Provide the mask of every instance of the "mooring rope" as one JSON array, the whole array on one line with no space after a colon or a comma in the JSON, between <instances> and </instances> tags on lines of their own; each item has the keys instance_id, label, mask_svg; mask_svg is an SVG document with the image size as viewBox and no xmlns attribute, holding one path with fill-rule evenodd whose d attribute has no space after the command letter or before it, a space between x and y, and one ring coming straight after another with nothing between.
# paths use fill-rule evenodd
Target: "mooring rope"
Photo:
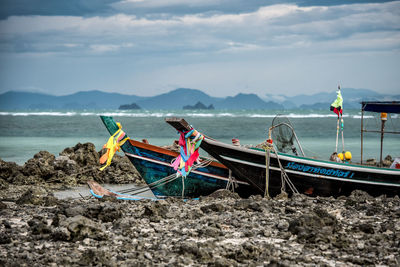
<instances>
[{"instance_id":1,"label":"mooring rope","mask_svg":"<svg viewBox=\"0 0 400 267\"><path fill-rule=\"evenodd\" d=\"M180 177L182 176L176 173L172 173L174 174L169 175L149 184L138 188L133 188L117 191L117 193L129 193L140 194L166 184L171 182L175 180ZM214 160L210 159L205 159L199 163L195 164L192 169L193 170L206 167L211 164L211 162ZM183 192L184 190L184 183L182 180L183 184Z\"/></svg>"},{"instance_id":2,"label":"mooring rope","mask_svg":"<svg viewBox=\"0 0 400 267\"><path fill-rule=\"evenodd\" d=\"M277 159L281 172L281 179L282 183L281 192L285 192L285 184L288 184L289 187L293 193L299 193L295 186L291 181L281 163L279 158L278 153L273 145L273 149Z\"/></svg>"},{"instance_id":3,"label":"mooring rope","mask_svg":"<svg viewBox=\"0 0 400 267\"><path fill-rule=\"evenodd\" d=\"M273 150L279 165L281 173L281 193L286 192L285 188L286 184L289 186L290 190L294 193L299 193L295 186L291 181L281 163L279 157L278 153L276 150L271 137L272 130L272 126L270 129L269 127L268 138L266 142L265 142L263 146L266 152L266 187L264 195L269 197L268 187L269 179L269 175L270 155L270 151Z\"/></svg>"},{"instance_id":4,"label":"mooring rope","mask_svg":"<svg viewBox=\"0 0 400 267\"><path fill-rule=\"evenodd\" d=\"M235 188L237 188L239 186L237 181L235 177L232 174L232 172L229 168L229 174L228 179L229 179L226 186L226 190L230 190L231 192L235 192Z\"/></svg>"},{"instance_id":5,"label":"mooring rope","mask_svg":"<svg viewBox=\"0 0 400 267\"><path fill-rule=\"evenodd\" d=\"M138 193L136 192L142 193L148 191L157 187L165 184L171 182L179 177L180 176L176 176L176 173L169 175L147 185L143 186L139 188L134 188L122 190L117 192L118 193Z\"/></svg>"},{"instance_id":6,"label":"mooring rope","mask_svg":"<svg viewBox=\"0 0 400 267\"><path fill-rule=\"evenodd\" d=\"M269 139L264 143L263 147L265 151L266 165L265 182L265 186L264 197L266 197L270 198L269 191L269 176L270 170L269 172L270 158L270 152L273 148L272 142L272 139Z\"/></svg>"}]
</instances>

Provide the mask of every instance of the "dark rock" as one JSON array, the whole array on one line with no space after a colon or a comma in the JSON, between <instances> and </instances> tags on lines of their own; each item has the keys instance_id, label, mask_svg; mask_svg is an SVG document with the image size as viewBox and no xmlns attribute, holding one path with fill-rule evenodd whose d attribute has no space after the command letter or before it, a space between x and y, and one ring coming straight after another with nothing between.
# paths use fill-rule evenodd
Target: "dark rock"
<instances>
[{"instance_id":1,"label":"dark rock","mask_svg":"<svg viewBox=\"0 0 400 267\"><path fill-rule=\"evenodd\" d=\"M46 180L52 177L55 173L54 167L53 165L55 157L54 155L46 151L41 151L33 156L35 157L31 159L26 162L23 167L22 172L25 176L31 177L32 176L36 176L43 179L44 180Z\"/></svg>"},{"instance_id":2,"label":"dark rock","mask_svg":"<svg viewBox=\"0 0 400 267\"><path fill-rule=\"evenodd\" d=\"M105 195L103 197L99 199L99 201L104 202L117 202L121 201L115 196L111 196Z\"/></svg>"},{"instance_id":3,"label":"dark rock","mask_svg":"<svg viewBox=\"0 0 400 267\"><path fill-rule=\"evenodd\" d=\"M103 171L100 171L99 154L92 143L87 143L83 144L79 143L73 147L65 148L58 157L46 151L41 151L28 160L22 167L12 162L7 162L0 160L0 190L8 188L9 184L18 185L35 185L43 183L61 183L67 185L83 184L90 180L94 180L100 183L113 183L117 184L128 183L144 183L140 175L127 157L116 154L111 165Z\"/></svg>"},{"instance_id":4,"label":"dark rock","mask_svg":"<svg viewBox=\"0 0 400 267\"><path fill-rule=\"evenodd\" d=\"M319 207L318 207L313 210L316 215L321 218L322 218L324 225L329 226L331 226L336 227L336 226L338 223L337 219L332 215L330 214L325 210Z\"/></svg>"},{"instance_id":5,"label":"dark rock","mask_svg":"<svg viewBox=\"0 0 400 267\"><path fill-rule=\"evenodd\" d=\"M204 206L200 208L204 213L217 212L223 212L226 208L223 204L219 203L212 203L212 204Z\"/></svg>"},{"instance_id":6,"label":"dark rock","mask_svg":"<svg viewBox=\"0 0 400 267\"><path fill-rule=\"evenodd\" d=\"M153 201L155 202L151 202L143 208L145 208L143 215L147 216L154 217L160 216L161 218L165 218L167 213L168 213L168 206L161 201Z\"/></svg>"},{"instance_id":7,"label":"dark rock","mask_svg":"<svg viewBox=\"0 0 400 267\"><path fill-rule=\"evenodd\" d=\"M280 220L277 224L276 226L278 230L282 231L286 231L288 229L289 225L289 223L285 220Z\"/></svg>"},{"instance_id":8,"label":"dark rock","mask_svg":"<svg viewBox=\"0 0 400 267\"><path fill-rule=\"evenodd\" d=\"M221 231L221 230L217 228L212 226L208 226L208 227L203 228L199 230L199 234L203 236L216 237L223 233Z\"/></svg>"},{"instance_id":9,"label":"dark rock","mask_svg":"<svg viewBox=\"0 0 400 267\"><path fill-rule=\"evenodd\" d=\"M32 232L32 234L36 235L41 234L46 234L51 233L50 227L47 224L45 220L41 217L36 217L28 221L28 226L29 225Z\"/></svg>"},{"instance_id":10,"label":"dark rock","mask_svg":"<svg viewBox=\"0 0 400 267\"><path fill-rule=\"evenodd\" d=\"M3 210L8 208L7 204L4 203L0 201L0 210Z\"/></svg>"},{"instance_id":11,"label":"dark rock","mask_svg":"<svg viewBox=\"0 0 400 267\"><path fill-rule=\"evenodd\" d=\"M372 200L374 198L367 193L363 191L359 190L355 190L350 194L349 198L359 203L364 203L368 200Z\"/></svg>"},{"instance_id":12,"label":"dark rock","mask_svg":"<svg viewBox=\"0 0 400 267\"><path fill-rule=\"evenodd\" d=\"M98 218L99 215L103 208L103 203L94 203L90 204L86 207L85 214L86 217L95 219Z\"/></svg>"},{"instance_id":13,"label":"dark rock","mask_svg":"<svg viewBox=\"0 0 400 267\"><path fill-rule=\"evenodd\" d=\"M93 143L85 143L83 144L79 143L72 148L67 148L62 151L59 155L68 157L69 159L73 161L81 167L90 166L100 166L99 161L99 153L97 152Z\"/></svg>"},{"instance_id":14,"label":"dark rock","mask_svg":"<svg viewBox=\"0 0 400 267\"><path fill-rule=\"evenodd\" d=\"M252 210L262 212L262 205L258 202L254 202L253 200L249 199L239 199L235 204L235 208L236 208L239 210Z\"/></svg>"},{"instance_id":15,"label":"dark rock","mask_svg":"<svg viewBox=\"0 0 400 267\"><path fill-rule=\"evenodd\" d=\"M56 213L52 219L52 221L51 225L55 227L57 227L61 224L59 223L66 220L66 216L62 214L57 213L57 215Z\"/></svg>"},{"instance_id":16,"label":"dark rock","mask_svg":"<svg viewBox=\"0 0 400 267\"><path fill-rule=\"evenodd\" d=\"M98 215L98 219L99 219L103 222L112 222L122 217L122 213L120 210L113 206L109 205L106 203L103 207L101 211Z\"/></svg>"},{"instance_id":17,"label":"dark rock","mask_svg":"<svg viewBox=\"0 0 400 267\"><path fill-rule=\"evenodd\" d=\"M197 256L199 255L199 247L198 247L196 242L185 241L180 244L180 252L183 253L189 253L194 255Z\"/></svg>"},{"instance_id":18,"label":"dark rock","mask_svg":"<svg viewBox=\"0 0 400 267\"><path fill-rule=\"evenodd\" d=\"M0 232L0 244L7 244L11 243L12 239L11 241L10 233L9 235L7 232L2 232L4 231Z\"/></svg>"},{"instance_id":19,"label":"dark rock","mask_svg":"<svg viewBox=\"0 0 400 267\"><path fill-rule=\"evenodd\" d=\"M133 104L127 104L121 105L119 106L119 110L136 110L141 109L141 107L135 103L131 103Z\"/></svg>"},{"instance_id":20,"label":"dark rock","mask_svg":"<svg viewBox=\"0 0 400 267\"><path fill-rule=\"evenodd\" d=\"M321 209L316 209L314 213L301 215L297 218L290 221L288 229L291 233L297 235L299 240L305 240L310 243L318 242L319 240L323 240L327 241L327 239L330 235L336 231L337 225L338 223L336 219L325 211Z\"/></svg>"},{"instance_id":21,"label":"dark rock","mask_svg":"<svg viewBox=\"0 0 400 267\"><path fill-rule=\"evenodd\" d=\"M240 199L240 196L238 194L233 192L229 190L223 189L219 189L207 196L208 197L218 199L223 199L227 198Z\"/></svg>"},{"instance_id":22,"label":"dark rock","mask_svg":"<svg viewBox=\"0 0 400 267\"><path fill-rule=\"evenodd\" d=\"M2 223L6 230L7 229L11 229L11 225L9 221L5 220L3 220Z\"/></svg>"},{"instance_id":23,"label":"dark rock","mask_svg":"<svg viewBox=\"0 0 400 267\"><path fill-rule=\"evenodd\" d=\"M5 180L1 179L0 180L0 190L3 190L8 189L9 185Z\"/></svg>"},{"instance_id":24,"label":"dark rock","mask_svg":"<svg viewBox=\"0 0 400 267\"><path fill-rule=\"evenodd\" d=\"M41 205L50 206L54 205L58 203L58 201L51 193L49 194L45 189L41 188L31 188L26 191L16 202L19 205L26 204Z\"/></svg>"},{"instance_id":25,"label":"dark rock","mask_svg":"<svg viewBox=\"0 0 400 267\"><path fill-rule=\"evenodd\" d=\"M296 209L289 207L285 207L285 213L288 214L293 214L297 212Z\"/></svg>"},{"instance_id":26,"label":"dark rock","mask_svg":"<svg viewBox=\"0 0 400 267\"><path fill-rule=\"evenodd\" d=\"M380 213L381 211L382 213L382 208L377 206L370 206L366 207L366 215L369 216L373 216Z\"/></svg>"},{"instance_id":27,"label":"dark rock","mask_svg":"<svg viewBox=\"0 0 400 267\"><path fill-rule=\"evenodd\" d=\"M1 159L0 160L0 190L9 188L8 187L8 183L14 183L15 177L21 176L22 167L13 162L6 162Z\"/></svg>"},{"instance_id":28,"label":"dark rock","mask_svg":"<svg viewBox=\"0 0 400 267\"><path fill-rule=\"evenodd\" d=\"M111 257L110 253L96 249L88 249L83 252L81 257L79 261L82 265L87 266L118 266Z\"/></svg>"},{"instance_id":29,"label":"dark rock","mask_svg":"<svg viewBox=\"0 0 400 267\"><path fill-rule=\"evenodd\" d=\"M376 233L375 232L373 226L371 224L363 223L365 224L360 224L358 227L360 230L361 231L365 233L372 234Z\"/></svg>"},{"instance_id":30,"label":"dark rock","mask_svg":"<svg viewBox=\"0 0 400 267\"><path fill-rule=\"evenodd\" d=\"M66 175L70 175L75 173L78 171L78 167L76 162L68 157L63 155L64 156L59 156L55 158L54 165L55 170L59 170L63 171Z\"/></svg>"},{"instance_id":31,"label":"dark rock","mask_svg":"<svg viewBox=\"0 0 400 267\"><path fill-rule=\"evenodd\" d=\"M208 106L204 105L203 103L199 101L195 105L191 106L192 105L187 105L183 106L183 109L186 110L213 110L214 108L215 107L211 104Z\"/></svg>"},{"instance_id":32,"label":"dark rock","mask_svg":"<svg viewBox=\"0 0 400 267\"><path fill-rule=\"evenodd\" d=\"M51 235L54 240L66 241L70 241L71 239L71 235L67 228L63 227L58 227L53 230Z\"/></svg>"},{"instance_id":33,"label":"dark rock","mask_svg":"<svg viewBox=\"0 0 400 267\"><path fill-rule=\"evenodd\" d=\"M79 240L83 240L85 238L89 238L97 240L104 240L106 237L101 227L101 225L81 215L78 215L73 217L67 218L65 222L60 222L60 226L67 228L70 233L71 240L75 241Z\"/></svg>"},{"instance_id":34,"label":"dark rock","mask_svg":"<svg viewBox=\"0 0 400 267\"><path fill-rule=\"evenodd\" d=\"M78 206L67 207L64 212L64 214L68 217L73 217L78 215L82 215L82 216L86 215L87 217L87 207L85 207L80 205L76 205Z\"/></svg>"}]
</instances>

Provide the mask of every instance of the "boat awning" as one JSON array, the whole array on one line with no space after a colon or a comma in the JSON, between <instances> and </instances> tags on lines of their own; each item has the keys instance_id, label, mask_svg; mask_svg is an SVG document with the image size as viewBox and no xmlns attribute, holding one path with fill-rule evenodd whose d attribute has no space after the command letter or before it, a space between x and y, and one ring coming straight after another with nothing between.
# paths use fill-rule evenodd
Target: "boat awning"
<instances>
[{"instance_id":1,"label":"boat awning","mask_svg":"<svg viewBox=\"0 0 400 267\"><path fill-rule=\"evenodd\" d=\"M363 111L376 112L395 113L400 113L400 101L363 101L365 102L361 102Z\"/></svg>"}]
</instances>

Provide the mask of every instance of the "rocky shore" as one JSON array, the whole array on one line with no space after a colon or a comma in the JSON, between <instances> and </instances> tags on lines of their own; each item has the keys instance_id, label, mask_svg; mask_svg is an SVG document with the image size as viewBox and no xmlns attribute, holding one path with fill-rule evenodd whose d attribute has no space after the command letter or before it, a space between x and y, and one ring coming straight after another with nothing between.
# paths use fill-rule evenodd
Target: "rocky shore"
<instances>
[{"instance_id":1,"label":"rocky shore","mask_svg":"<svg viewBox=\"0 0 400 267\"><path fill-rule=\"evenodd\" d=\"M400 197L389 198L382 196L375 199L362 191L354 191L349 197L329 198L313 198L302 195L295 195L290 198L279 196L273 199L264 199L257 195L243 200L235 194L225 190L218 191L209 196L187 201L171 198L164 200L119 201L113 198L61 200L54 197L53 191L83 183L90 179L103 183L127 183L138 182L140 178L129 162L122 158L117 158L107 171L98 173L98 154L92 144L79 144L75 147L66 149L57 157L47 152L40 152L23 166L0 161L0 266L207 266L390 266L400 266Z\"/></svg>"},{"instance_id":2,"label":"rocky shore","mask_svg":"<svg viewBox=\"0 0 400 267\"><path fill-rule=\"evenodd\" d=\"M104 151L96 151L95 147L92 143L78 144L73 147L66 148L56 156L46 151L41 151L35 155L22 166L20 166L13 162L6 162L0 159L0 189L6 189L10 185L40 185L45 187L61 185L64 186L75 186L81 184L85 184L89 180L94 180L99 183L113 183L117 184L136 183L144 183L139 174L127 158L116 154L111 165L103 171L100 171L100 165L99 160L100 156Z\"/></svg>"}]
</instances>

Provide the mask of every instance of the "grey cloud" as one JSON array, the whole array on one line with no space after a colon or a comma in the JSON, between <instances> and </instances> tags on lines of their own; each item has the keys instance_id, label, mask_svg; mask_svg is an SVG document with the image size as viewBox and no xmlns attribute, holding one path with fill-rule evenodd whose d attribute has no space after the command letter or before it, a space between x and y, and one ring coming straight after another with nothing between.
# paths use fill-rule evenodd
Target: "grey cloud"
<instances>
[{"instance_id":1,"label":"grey cloud","mask_svg":"<svg viewBox=\"0 0 400 267\"><path fill-rule=\"evenodd\" d=\"M0 41L3 45L0 48L2 52L34 52L49 51L75 54L96 53L130 54L159 53L169 54L238 52L268 49L288 49L295 48L322 49L327 46L331 51L357 48L346 43L346 38L355 38L355 43L382 38L387 40L391 31L396 32L400 31L399 1L378 5L370 4L324 7L299 7L295 5L261 7L253 12L244 12L237 14L198 14L150 19L121 14L104 17L52 16L30 17L11 17L0 22ZM379 43L372 42L362 47L365 48L379 49ZM399 47L399 42L386 42L394 48ZM337 47L330 45L331 40ZM361 32L368 34L360 36ZM383 49L388 49L386 44Z\"/></svg>"},{"instance_id":2,"label":"grey cloud","mask_svg":"<svg viewBox=\"0 0 400 267\"><path fill-rule=\"evenodd\" d=\"M112 10L111 4L120 1L118 0L43 0L1 0L0 5L0 19L4 19L11 16L27 16L32 15L55 16L60 16L64 15L69 16L83 16L104 15L111 14L116 11Z\"/></svg>"},{"instance_id":3,"label":"grey cloud","mask_svg":"<svg viewBox=\"0 0 400 267\"><path fill-rule=\"evenodd\" d=\"M271 0L267 1L257 0L172 0L148 0L140 1L118 0L0 0L0 19L4 19L11 16L27 16L31 15L54 16L81 16L85 17L94 16L107 16L120 13L150 18L155 16L158 17L162 15L167 16L177 16L185 14L197 14L201 13L212 14L217 14L253 12L262 6L286 3L301 6L319 6L317 5L330 6L357 3L390 2L388 1L354 0L321 1L317 0Z\"/></svg>"}]
</instances>

